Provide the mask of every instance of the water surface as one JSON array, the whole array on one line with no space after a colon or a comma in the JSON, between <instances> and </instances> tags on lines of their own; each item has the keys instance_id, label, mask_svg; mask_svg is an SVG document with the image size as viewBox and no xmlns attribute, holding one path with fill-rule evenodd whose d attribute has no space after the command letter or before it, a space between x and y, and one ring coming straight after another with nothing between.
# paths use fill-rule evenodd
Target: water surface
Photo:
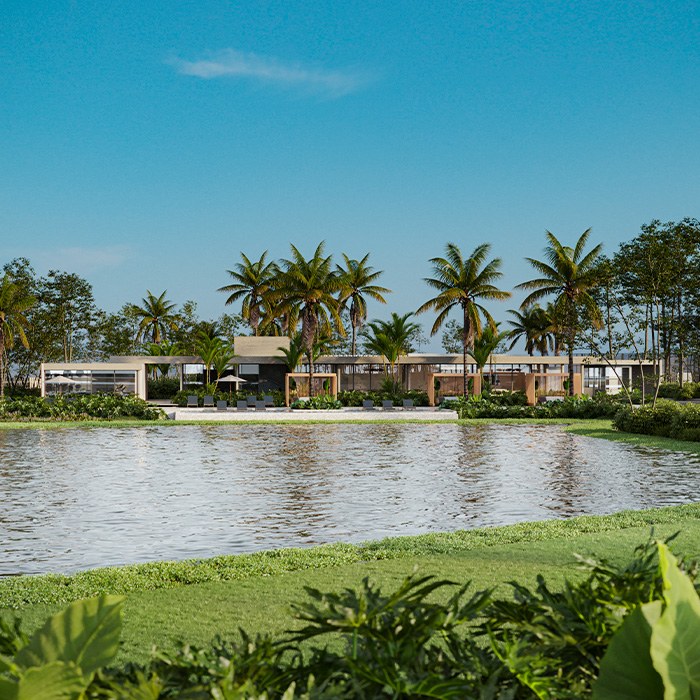
<instances>
[{"instance_id":1,"label":"water surface","mask_svg":"<svg viewBox=\"0 0 700 700\"><path fill-rule=\"evenodd\" d=\"M356 542L383 537L612 512L691 502L700 491L700 456L631 446L564 433L558 426L529 425L382 424L330 425L233 425L0 430L0 574L66 572L105 565L188 558L339 541Z\"/></svg>"}]
</instances>

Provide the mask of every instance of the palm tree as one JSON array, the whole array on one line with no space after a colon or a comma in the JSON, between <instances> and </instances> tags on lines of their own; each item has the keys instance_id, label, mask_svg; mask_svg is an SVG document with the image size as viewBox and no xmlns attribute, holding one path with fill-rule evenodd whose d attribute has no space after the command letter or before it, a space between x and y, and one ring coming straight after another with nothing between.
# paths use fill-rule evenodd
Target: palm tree
<instances>
[{"instance_id":1,"label":"palm tree","mask_svg":"<svg viewBox=\"0 0 700 700\"><path fill-rule=\"evenodd\" d=\"M394 378L400 373L400 356L407 354L408 342L412 332L420 326L408 320L414 314L411 312L399 317L398 313L392 312L390 321L372 321L367 324L371 332L363 333L366 349L380 355L390 363L391 369L392 381L398 384L399 380Z\"/></svg>"},{"instance_id":2,"label":"palm tree","mask_svg":"<svg viewBox=\"0 0 700 700\"><path fill-rule=\"evenodd\" d=\"M301 363L305 350L302 346L301 341L301 333L297 333L294 337L290 338L289 349L282 346L276 348L283 353L289 373L294 373L296 369Z\"/></svg>"},{"instance_id":3,"label":"palm tree","mask_svg":"<svg viewBox=\"0 0 700 700\"><path fill-rule=\"evenodd\" d=\"M337 272L340 277L341 283L339 302L344 307L349 304L350 321L352 329L352 341L351 348L352 356L356 356L356 331L361 328L367 317L366 296L383 304L387 303L382 294L391 293L389 289L373 284L381 275L384 271L375 271L372 267L367 265L369 253L359 261L351 259L343 253L346 267L336 266Z\"/></svg>"},{"instance_id":4,"label":"palm tree","mask_svg":"<svg viewBox=\"0 0 700 700\"><path fill-rule=\"evenodd\" d=\"M143 307L136 306L134 310L137 317L141 319L139 327L138 338L143 338L150 329L152 343L159 344L166 334L166 327L176 331L177 327L176 323L171 317L171 311L175 308L175 304L164 298L168 290L166 290L157 298L147 289L147 297L142 299Z\"/></svg>"},{"instance_id":5,"label":"palm tree","mask_svg":"<svg viewBox=\"0 0 700 700\"><path fill-rule=\"evenodd\" d=\"M195 346L195 351L199 356L205 366L206 383L208 387L211 385L210 374L212 365L216 373L216 379L214 383L216 385L222 373L233 358L238 356L233 352L233 348L229 343L218 337L211 337L204 331L200 331L197 338L197 342Z\"/></svg>"},{"instance_id":6,"label":"palm tree","mask_svg":"<svg viewBox=\"0 0 700 700\"><path fill-rule=\"evenodd\" d=\"M278 292L284 297L284 291L282 287L284 280L283 275L279 274L276 278L271 281L270 288L262 298L259 329L262 334L270 336L286 336L291 339L296 335L299 318L299 305L293 305L282 311L278 302L274 301Z\"/></svg>"},{"instance_id":7,"label":"palm tree","mask_svg":"<svg viewBox=\"0 0 700 700\"><path fill-rule=\"evenodd\" d=\"M301 344L305 350L309 366L309 396L314 397L313 378L313 357L314 345L321 335L331 336L332 324L336 327L339 333L344 334L342 323L339 313L339 303L334 296L340 289L340 281L338 275L332 270L332 256L323 257L324 242L321 242L310 259L306 260L295 246L291 245L292 256L290 260L281 260L284 270L276 289L269 292L270 299L277 304L277 308L280 314L290 313L298 306L302 321Z\"/></svg>"},{"instance_id":8,"label":"palm tree","mask_svg":"<svg viewBox=\"0 0 700 700\"><path fill-rule=\"evenodd\" d=\"M562 328L561 324L557 316L555 307L552 302L548 302L543 312L543 322L544 326L542 330L542 334L547 340L548 345L553 351L555 356L559 356L561 352Z\"/></svg>"},{"instance_id":9,"label":"palm tree","mask_svg":"<svg viewBox=\"0 0 700 700\"><path fill-rule=\"evenodd\" d=\"M481 380L482 392L484 389L484 385L483 370L486 365L499 344L511 334L508 332L499 332L497 323L495 327L489 326L485 327L480 335L475 336L473 347L470 352L471 355L478 367Z\"/></svg>"},{"instance_id":10,"label":"palm tree","mask_svg":"<svg viewBox=\"0 0 700 700\"><path fill-rule=\"evenodd\" d=\"M35 297L25 293L18 284L13 283L10 274L6 273L3 277L0 286L0 400L4 399L5 373L5 350L14 347L14 335L17 334L25 348L30 348L25 332L30 326L24 312L31 308L36 301Z\"/></svg>"},{"instance_id":11,"label":"palm tree","mask_svg":"<svg viewBox=\"0 0 700 700\"><path fill-rule=\"evenodd\" d=\"M463 388L464 396L468 394L467 371L467 357L469 349L473 347L474 335L481 332L481 323L480 314L482 314L490 326L495 327L495 322L488 312L478 301L483 300L505 300L511 296L510 292L503 291L494 286L493 282L501 277L501 258L496 258L486 263L491 244L482 244L476 247L470 256L465 260L459 248L453 242L446 245L446 258L431 258L435 278L428 278L424 281L434 289L438 290L438 295L421 306L416 313L421 313L433 308L438 314L431 331L431 336L435 336L451 309L459 305L462 309L463 319L462 343L463 347Z\"/></svg>"},{"instance_id":12,"label":"palm tree","mask_svg":"<svg viewBox=\"0 0 700 700\"><path fill-rule=\"evenodd\" d=\"M508 313L514 316L514 320L508 320L509 324L514 327L507 333L512 340L509 351L521 340L525 340L525 349L529 356L533 356L536 349L541 355L546 356L552 340L550 328L551 320L546 310L535 304L519 311L509 310Z\"/></svg>"},{"instance_id":13,"label":"palm tree","mask_svg":"<svg viewBox=\"0 0 700 700\"><path fill-rule=\"evenodd\" d=\"M224 304L229 305L238 300L243 299L241 315L243 319L247 321L253 330L255 336L257 336L260 319L261 306L264 295L269 291L272 283L279 271L275 262L265 263L267 252L266 250L257 262L251 262L245 254L241 253L242 263L238 263L234 266L234 270L227 270L234 283L219 288L218 291L230 293Z\"/></svg>"},{"instance_id":14,"label":"palm tree","mask_svg":"<svg viewBox=\"0 0 700 700\"><path fill-rule=\"evenodd\" d=\"M553 317L557 320L566 343L568 353L569 395L573 396L574 361L573 353L579 326L580 313L585 310L593 321L600 320L600 311L588 290L595 286L597 279L595 262L602 250L602 243L596 246L584 256L584 250L591 232L589 227L579 238L574 248L563 246L551 232L546 231L547 245L544 251L545 261L525 258L542 277L520 284L515 288L531 291L520 307L524 308L547 296L556 295L552 306Z\"/></svg>"}]
</instances>

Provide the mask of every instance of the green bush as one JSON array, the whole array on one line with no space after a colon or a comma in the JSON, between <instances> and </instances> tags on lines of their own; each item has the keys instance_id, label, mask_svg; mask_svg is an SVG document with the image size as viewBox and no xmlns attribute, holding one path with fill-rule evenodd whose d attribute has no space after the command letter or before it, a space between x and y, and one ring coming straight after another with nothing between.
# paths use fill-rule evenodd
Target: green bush
<instances>
[{"instance_id":1,"label":"green bush","mask_svg":"<svg viewBox=\"0 0 700 700\"><path fill-rule=\"evenodd\" d=\"M622 404L606 395L600 394L593 398L583 397L566 397L560 401L551 401L533 406L498 404L482 396L470 397L465 401L462 397L457 401L451 402L445 407L457 410L460 419L473 419L480 418L501 419L524 418L542 419L559 418L586 419L606 417L613 417L622 408Z\"/></svg>"},{"instance_id":2,"label":"green bush","mask_svg":"<svg viewBox=\"0 0 700 700\"><path fill-rule=\"evenodd\" d=\"M663 437L670 437L675 420L682 409L675 401L660 399L653 408L649 405L641 406L633 409L629 407L625 408L617 413L613 421L614 428L623 432L652 435Z\"/></svg>"},{"instance_id":3,"label":"green bush","mask_svg":"<svg viewBox=\"0 0 700 700\"><path fill-rule=\"evenodd\" d=\"M342 408L342 404L339 400L334 400L331 396L326 395L320 396L311 397L303 401L297 399L290 404L290 408L302 410L334 410Z\"/></svg>"},{"instance_id":4,"label":"green bush","mask_svg":"<svg viewBox=\"0 0 700 700\"><path fill-rule=\"evenodd\" d=\"M157 420L165 417L165 413L158 407L134 396L125 396L109 394L97 394L93 395L62 395L49 400L38 397L27 397L15 399L6 399L0 403L0 420L7 421L38 420L65 421L88 420L109 420L123 418L136 418L144 420Z\"/></svg>"},{"instance_id":5,"label":"green bush","mask_svg":"<svg viewBox=\"0 0 700 700\"><path fill-rule=\"evenodd\" d=\"M700 385L692 382L685 382L682 387L677 382L669 383L661 383L659 387L658 397L679 400L689 400L700 395Z\"/></svg>"},{"instance_id":6,"label":"green bush","mask_svg":"<svg viewBox=\"0 0 700 700\"><path fill-rule=\"evenodd\" d=\"M679 566L664 544L650 543L637 549L635 559L624 567L605 561L581 561L588 573L558 590L551 590L541 575L534 589L512 582L513 599L495 599L491 590L471 592L469 586L413 575L388 594L365 579L361 587L331 594L307 587L308 600L294 604L291 611L301 624L273 639L241 632L240 642L216 641L209 650L182 644L176 652L156 651L146 665L109 666L118 647L123 597L107 596L79 601L52 617L30 640L22 633L21 624L0 619L0 697L15 698L218 698L230 700L354 699L359 700L481 698L485 700L568 699L588 697L601 672L593 697L605 698L606 683L641 682L649 659L643 654L635 656L638 644L649 644L649 635L626 639L637 630L628 628L641 608L668 606L673 648L692 651L700 626L700 603L693 583L695 570L683 559ZM680 683L691 666L678 661ZM314 645L305 654L298 653L301 641ZM634 665L635 673L621 673L625 665ZM345 644L327 644L334 637L340 637ZM437 591L443 592L443 603L435 601ZM624 697L648 697L636 691ZM619 633L624 644L611 644ZM648 615L650 625L659 616Z\"/></svg>"},{"instance_id":7,"label":"green bush","mask_svg":"<svg viewBox=\"0 0 700 700\"><path fill-rule=\"evenodd\" d=\"M696 442L700 442L700 405L694 404L688 404L681 409L676 416L670 431L670 437L680 440Z\"/></svg>"}]
</instances>

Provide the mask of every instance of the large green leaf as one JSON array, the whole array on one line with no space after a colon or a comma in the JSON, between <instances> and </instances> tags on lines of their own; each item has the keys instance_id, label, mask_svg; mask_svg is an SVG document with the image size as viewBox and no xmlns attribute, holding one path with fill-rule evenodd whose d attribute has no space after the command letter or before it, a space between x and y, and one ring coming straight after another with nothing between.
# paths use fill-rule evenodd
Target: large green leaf
<instances>
[{"instance_id":1,"label":"large green leaf","mask_svg":"<svg viewBox=\"0 0 700 700\"><path fill-rule=\"evenodd\" d=\"M661 615L662 601L654 601L636 609L629 613L619 629L614 635L600 664L599 676L593 687L593 700L664 700L664 687L660 674L653 668L650 650L652 628Z\"/></svg>"},{"instance_id":2,"label":"large green leaf","mask_svg":"<svg viewBox=\"0 0 700 700\"><path fill-rule=\"evenodd\" d=\"M20 650L15 657L16 664L22 669L46 665L56 661L72 662L88 675L109 663L117 652L121 630L121 613L124 596L103 595L99 597L75 602L62 611L50 617L41 629L33 635L28 645Z\"/></svg>"},{"instance_id":3,"label":"large green leaf","mask_svg":"<svg viewBox=\"0 0 700 700\"><path fill-rule=\"evenodd\" d=\"M651 638L651 655L654 666L662 678L666 692L664 700L697 700L700 696L700 600L690 579L680 571L675 558L662 543L659 543L660 568L664 580L666 608L662 616L653 627Z\"/></svg>"},{"instance_id":4,"label":"large green leaf","mask_svg":"<svg viewBox=\"0 0 700 700\"><path fill-rule=\"evenodd\" d=\"M0 684L0 700L78 700L87 685L80 669L71 663L67 664L60 661L28 669L18 681L9 681L3 678Z\"/></svg>"}]
</instances>

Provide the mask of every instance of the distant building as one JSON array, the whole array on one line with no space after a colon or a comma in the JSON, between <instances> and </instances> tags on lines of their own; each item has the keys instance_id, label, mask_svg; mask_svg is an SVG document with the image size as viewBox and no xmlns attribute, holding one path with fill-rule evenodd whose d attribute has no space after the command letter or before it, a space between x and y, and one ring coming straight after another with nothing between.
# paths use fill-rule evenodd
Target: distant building
<instances>
[{"instance_id":1,"label":"distant building","mask_svg":"<svg viewBox=\"0 0 700 700\"><path fill-rule=\"evenodd\" d=\"M149 366L160 364L177 365L182 387L187 375L196 374L202 382L203 367L201 358L196 356L155 356L138 356L109 357L106 363L42 363L40 374L42 396L60 392L133 394L147 399L147 379ZM247 381L242 386L256 391L283 390L285 375L289 371L284 355L278 348L290 346L287 337L257 337L241 336L235 338L234 348L237 355L230 371ZM590 396L597 392L619 393L622 383L629 386L639 379L643 370L646 375L653 375L653 362L640 363L630 359L616 359L609 364L602 359L590 356L575 356L574 373L582 375L582 392ZM495 355L483 371L495 389L512 390L525 389L525 375L535 373L566 373L568 369L568 356ZM316 371L337 374L339 390L379 390L388 368L379 356L353 356L326 355L319 358L315 365ZM412 353L401 358L399 373L406 389L427 390L429 375L439 373L462 373L462 354ZM476 364L469 363L468 372L477 372ZM301 363L300 372L308 371L307 363Z\"/></svg>"}]
</instances>

